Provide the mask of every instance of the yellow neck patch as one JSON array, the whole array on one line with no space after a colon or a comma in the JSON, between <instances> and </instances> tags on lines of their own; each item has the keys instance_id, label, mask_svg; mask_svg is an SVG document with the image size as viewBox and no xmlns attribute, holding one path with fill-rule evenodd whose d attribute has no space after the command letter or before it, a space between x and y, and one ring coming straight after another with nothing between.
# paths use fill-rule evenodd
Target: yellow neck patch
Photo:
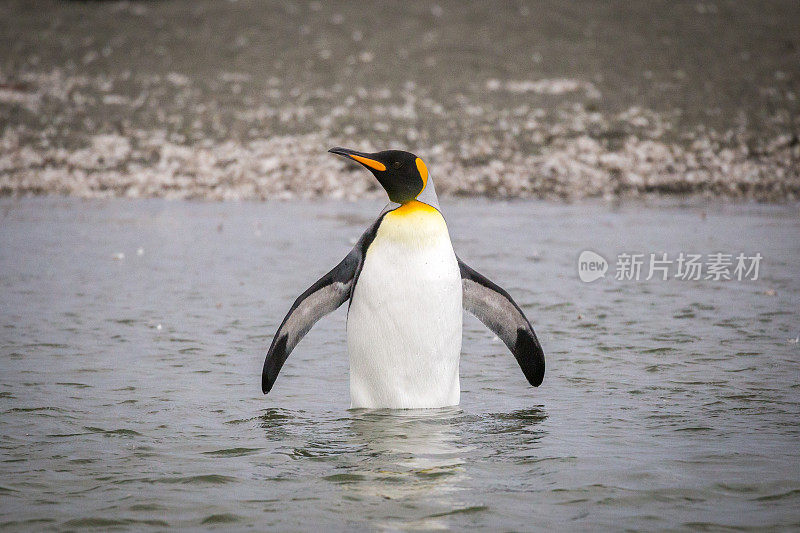
<instances>
[{"instance_id":1,"label":"yellow neck patch","mask_svg":"<svg viewBox=\"0 0 800 533\"><path fill-rule=\"evenodd\" d=\"M439 211L430 205L415 200L407 203L387 213L379 228L375 242L388 240L396 242L403 242L417 247L429 245L433 241L449 237L445 220Z\"/></svg>"},{"instance_id":2,"label":"yellow neck patch","mask_svg":"<svg viewBox=\"0 0 800 533\"><path fill-rule=\"evenodd\" d=\"M404 204L388 213L390 215L403 217L430 213L431 214L439 212L433 207L420 201L414 200Z\"/></svg>"}]
</instances>

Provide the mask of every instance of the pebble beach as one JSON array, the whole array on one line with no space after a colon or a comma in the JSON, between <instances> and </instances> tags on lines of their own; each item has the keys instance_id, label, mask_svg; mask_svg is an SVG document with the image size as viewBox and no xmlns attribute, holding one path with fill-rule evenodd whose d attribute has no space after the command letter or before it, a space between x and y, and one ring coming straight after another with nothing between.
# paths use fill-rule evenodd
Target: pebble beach
<instances>
[{"instance_id":1,"label":"pebble beach","mask_svg":"<svg viewBox=\"0 0 800 533\"><path fill-rule=\"evenodd\" d=\"M413 151L428 161L441 196L571 199L681 195L787 201L800 198L800 8L793 2L748 3L722 2L623 4L507 4L503 8L455 3L379 3L369 7L311 2L54 2L41 5L10 1L0 5L0 31L7 43L0 55L0 192L4 196L55 194L82 197L156 197L218 200L381 197L382 191L366 172L326 153L335 144L370 151L392 148Z\"/></svg>"}]
</instances>

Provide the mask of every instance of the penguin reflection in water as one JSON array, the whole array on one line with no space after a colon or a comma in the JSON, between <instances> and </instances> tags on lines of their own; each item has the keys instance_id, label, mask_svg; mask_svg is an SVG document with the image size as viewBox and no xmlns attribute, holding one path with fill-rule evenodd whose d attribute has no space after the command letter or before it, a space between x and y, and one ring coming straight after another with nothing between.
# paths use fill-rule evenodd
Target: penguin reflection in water
<instances>
[{"instance_id":1,"label":"penguin reflection in water","mask_svg":"<svg viewBox=\"0 0 800 533\"><path fill-rule=\"evenodd\" d=\"M512 352L530 384L541 385L545 370L544 353L528 319L506 291L462 262L454 252L446 224L440 210L432 178L424 162L414 154L396 150L368 153L334 147L330 152L353 159L369 169L387 192L390 202L341 262L297 298L279 328L267 353L262 375L262 389L265 394L271 390L282 366L293 349L318 320L349 301L347 320L347 341L350 363L351 408L434 408L457 405L460 399L459 362L462 338L462 307L473 314L500 338Z\"/></svg>"}]
</instances>

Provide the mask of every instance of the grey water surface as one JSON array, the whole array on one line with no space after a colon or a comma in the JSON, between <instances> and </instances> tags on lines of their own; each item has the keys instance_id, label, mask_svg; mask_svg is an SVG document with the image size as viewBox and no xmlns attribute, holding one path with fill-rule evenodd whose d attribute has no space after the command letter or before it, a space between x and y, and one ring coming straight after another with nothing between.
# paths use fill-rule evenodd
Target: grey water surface
<instances>
[{"instance_id":1,"label":"grey water surface","mask_svg":"<svg viewBox=\"0 0 800 533\"><path fill-rule=\"evenodd\" d=\"M443 201L443 207L457 251L465 261L506 288L530 317L547 353L547 373L540 389L529 388L511 354L475 318L465 317L460 406L437 411L349 411L344 307L318 324L292 354L269 397L260 393L260 370L271 336L295 297L343 257L382 205L378 203L213 203L142 200L87 201L49 198L0 201L0 525L7 529L162 529L168 527L305 530L482 529L496 530L800 528L800 393L799 298L800 221L797 205L709 204L635 204ZM761 253L764 258L757 281L618 281L612 278L618 252ZM587 285L577 278L577 256L589 248L613 263L605 277Z\"/></svg>"}]
</instances>

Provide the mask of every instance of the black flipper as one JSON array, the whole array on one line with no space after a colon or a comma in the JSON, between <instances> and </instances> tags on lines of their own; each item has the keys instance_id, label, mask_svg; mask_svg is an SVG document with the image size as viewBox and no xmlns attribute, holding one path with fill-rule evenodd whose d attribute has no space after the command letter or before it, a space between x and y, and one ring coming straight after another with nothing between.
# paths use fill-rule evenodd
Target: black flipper
<instances>
[{"instance_id":1,"label":"black flipper","mask_svg":"<svg viewBox=\"0 0 800 533\"><path fill-rule=\"evenodd\" d=\"M462 279L463 297L463 307L477 318L503 341L515 357L530 384L537 387L542 383L545 371L545 360L542 348L530 323L522 311L506 291L458 259Z\"/></svg>"},{"instance_id":2,"label":"black flipper","mask_svg":"<svg viewBox=\"0 0 800 533\"><path fill-rule=\"evenodd\" d=\"M294 303L278 329L265 358L262 374L262 390L265 395L271 390L284 363L291 352L318 320L332 312L349 300L362 267L367 248L374 238L383 216L380 216L362 236L350 253L335 267L300 295Z\"/></svg>"}]
</instances>

